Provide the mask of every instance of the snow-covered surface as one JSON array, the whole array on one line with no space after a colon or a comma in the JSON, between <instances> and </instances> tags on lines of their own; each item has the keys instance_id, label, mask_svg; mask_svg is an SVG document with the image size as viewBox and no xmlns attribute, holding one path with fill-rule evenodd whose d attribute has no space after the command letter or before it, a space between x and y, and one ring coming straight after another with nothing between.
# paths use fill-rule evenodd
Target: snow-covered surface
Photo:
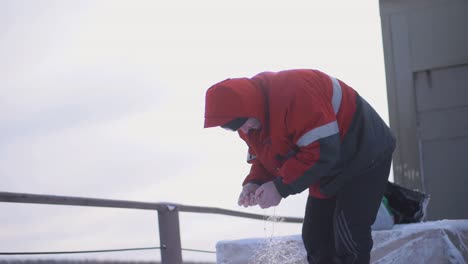
<instances>
[{"instance_id":1,"label":"snow-covered surface","mask_svg":"<svg viewBox=\"0 0 468 264\"><path fill-rule=\"evenodd\" d=\"M436 264L445 263L464 264L468 262L468 220L442 220L429 222L409 224L395 225L391 230L373 231L374 246L372 251L371 262L381 264L398 264L402 263L421 264L425 264L432 263ZM298 264L307 263L305 256L306 255L300 235L287 236L270 238L259 238L225 241L219 241L216 246L218 264L274 263L270 260L266 261L258 261L259 252L271 245L270 239L281 241L281 243L275 242L283 247L277 249L276 253L280 252L284 252L284 247L288 247L297 252L293 252L289 252L294 260L290 262L280 261L275 263L290 263ZM296 253L300 255L300 259L294 259Z\"/></svg>"}]
</instances>

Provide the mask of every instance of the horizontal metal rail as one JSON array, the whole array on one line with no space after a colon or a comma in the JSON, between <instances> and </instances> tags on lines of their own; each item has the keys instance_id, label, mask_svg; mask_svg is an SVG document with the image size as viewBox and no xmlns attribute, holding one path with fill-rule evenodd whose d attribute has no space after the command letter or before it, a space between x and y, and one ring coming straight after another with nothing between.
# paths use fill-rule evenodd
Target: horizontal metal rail
<instances>
[{"instance_id":1,"label":"horizontal metal rail","mask_svg":"<svg viewBox=\"0 0 468 264\"><path fill-rule=\"evenodd\" d=\"M265 220L265 216L257 214L248 213L212 207L189 206L185 205L169 203L158 203L117 200L77 197L50 195L35 194L23 193L0 192L0 202L57 205L77 206L98 207L130 209L152 210L156 210L158 213L160 237L161 261L164 264L182 264L182 251L180 233L179 212L216 214L254 219L259 220ZM282 219L282 222L291 223L303 223L303 218L287 217L277 217Z\"/></svg>"},{"instance_id":2,"label":"horizontal metal rail","mask_svg":"<svg viewBox=\"0 0 468 264\"><path fill-rule=\"evenodd\" d=\"M211 207L205 207L191 206L179 205L180 211L182 212L205 213L225 215L239 217L254 219L261 220L265 220L265 216L263 215L248 213L231 210L219 208ZM285 220L282 222L291 223L303 223L303 218L293 217L287 217L279 216L277 217Z\"/></svg>"},{"instance_id":3,"label":"horizontal metal rail","mask_svg":"<svg viewBox=\"0 0 468 264\"><path fill-rule=\"evenodd\" d=\"M138 209L147 210L168 211L177 210L180 212L201 213L225 215L239 217L261 220L265 219L264 215L249 213L213 207L190 206L172 203L157 203L107 199L89 198L65 196L49 195L22 193L0 192L0 202L19 203L30 203L37 204L60 205L79 206L98 207L116 208L129 209ZM302 223L304 218L288 217L284 217L278 216L278 218L284 219L284 222L291 223Z\"/></svg>"}]
</instances>

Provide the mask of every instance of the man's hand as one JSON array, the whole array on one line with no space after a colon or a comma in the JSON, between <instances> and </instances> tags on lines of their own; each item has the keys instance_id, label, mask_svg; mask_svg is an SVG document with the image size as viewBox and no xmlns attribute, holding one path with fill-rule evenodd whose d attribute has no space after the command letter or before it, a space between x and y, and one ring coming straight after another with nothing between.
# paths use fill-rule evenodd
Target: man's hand
<instances>
[{"instance_id":1,"label":"man's hand","mask_svg":"<svg viewBox=\"0 0 468 264\"><path fill-rule=\"evenodd\" d=\"M276 206L280 203L282 198L273 182L273 180L262 185L256 190L255 195L256 200L261 208L268 208L272 206Z\"/></svg>"},{"instance_id":2,"label":"man's hand","mask_svg":"<svg viewBox=\"0 0 468 264\"><path fill-rule=\"evenodd\" d=\"M241 206L247 207L249 206L253 206L257 205L257 202L255 198L255 192L260 186L256 184L251 183L247 183L243 188L238 200L238 205Z\"/></svg>"}]
</instances>

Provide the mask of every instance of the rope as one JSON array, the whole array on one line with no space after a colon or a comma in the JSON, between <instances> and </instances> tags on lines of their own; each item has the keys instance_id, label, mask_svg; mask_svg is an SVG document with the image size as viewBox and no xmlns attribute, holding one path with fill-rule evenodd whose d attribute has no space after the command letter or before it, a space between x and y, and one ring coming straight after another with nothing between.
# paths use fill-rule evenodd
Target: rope
<instances>
[{"instance_id":1,"label":"rope","mask_svg":"<svg viewBox=\"0 0 468 264\"><path fill-rule=\"evenodd\" d=\"M160 247L144 247L142 248L133 248L115 249L97 250L93 250L73 251L63 251L43 252L0 252L0 255L33 255L52 254L69 254L90 253L94 253L109 252L128 251L143 250L147 250L160 249Z\"/></svg>"},{"instance_id":2,"label":"rope","mask_svg":"<svg viewBox=\"0 0 468 264\"><path fill-rule=\"evenodd\" d=\"M93 253L114 252L127 251L148 250L162 249L160 248L162 247L143 247L139 248L131 248L115 249L97 250L93 250L71 251L62 251L40 252L0 252L0 255L40 255L61 254L72 254ZM206 253L216 253L216 251L201 250L195 249L186 249L182 248L181 250L184 251L188 251Z\"/></svg>"},{"instance_id":3,"label":"rope","mask_svg":"<svg viewBox=\"0 0 468 264\"><path fill-rule=\"evenodd\" d=\"M194 252L209 253L214 253L215 255L216 251L214 251L200 250L194 249L182 249L182 251L190 251Z\"/></svg>"}]
</instances>

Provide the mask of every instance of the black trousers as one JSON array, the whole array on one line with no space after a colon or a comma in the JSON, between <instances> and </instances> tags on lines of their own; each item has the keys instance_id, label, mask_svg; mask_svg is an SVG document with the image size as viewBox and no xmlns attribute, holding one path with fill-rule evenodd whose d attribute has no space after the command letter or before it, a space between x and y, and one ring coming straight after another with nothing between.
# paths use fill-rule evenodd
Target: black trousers
<instances>
[{"instance_id":1,"label":"black trousers","mask_svg":"<svg viewBox=\"0 0 468 264\"><path fill-rule=\"evenodd\" d=\"M359 174L352 177L333 199L320 199L309 196L306 207L302 232L302 236L309 263L347 263L358 264L370 262L370 254L373 244L371 233L371 226L374 222L383 196L388 179L391 163L391 154L374 162L370 167Z\"/></svg>"}]
</instances>

